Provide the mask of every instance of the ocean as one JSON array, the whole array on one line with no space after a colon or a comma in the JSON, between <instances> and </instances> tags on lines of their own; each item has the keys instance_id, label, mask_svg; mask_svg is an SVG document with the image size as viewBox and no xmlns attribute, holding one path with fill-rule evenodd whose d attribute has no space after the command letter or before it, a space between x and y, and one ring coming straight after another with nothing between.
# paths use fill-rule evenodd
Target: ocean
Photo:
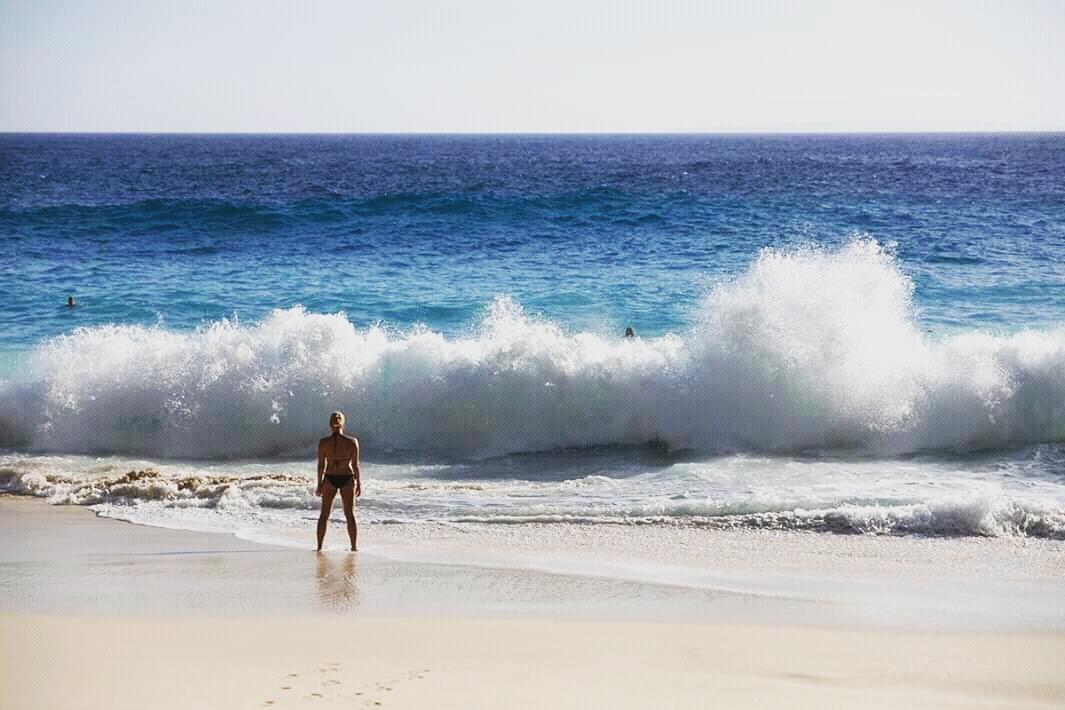
<instances>
[{"instance_id":1,"label":"ocean","mask_svg":"<svg viewBox=\"0 0 1065 710\"><path fill-rule=\"evenodd\" d=\"M1065 135L348 136L6 134L0 145L0 489L148 525L231 532L255 540L309 546L319 501L313 494L315 445L332 410L341 409L362 446L364 485L358 519L417 531L431 525L505 530L517 524L795 530L827 535L1065 538Z\"/></svg>"}]
</instances>

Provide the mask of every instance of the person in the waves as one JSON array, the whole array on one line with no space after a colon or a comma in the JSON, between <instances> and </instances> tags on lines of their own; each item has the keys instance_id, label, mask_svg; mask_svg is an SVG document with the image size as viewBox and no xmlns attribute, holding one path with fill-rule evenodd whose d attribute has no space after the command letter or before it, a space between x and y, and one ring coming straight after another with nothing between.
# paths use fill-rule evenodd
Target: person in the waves
<instances>
[{"instance_id":1,"label":"person in the waves","mask_svg":"<svg viewBox=\"0 0 1065 710\"><path fill-rule=\"evenodd\" d=\"M359 460L359 444L357 438L344 434L345 415L336 410L330 416L329 425L333 433L319 441L317 459L317 483L316 494L322 498L321 510L317 526L317 550L321 551L329 517L336 494L340 491L352 551L357 551L357 527L354 512L355 498L361 495L361 484Z\"/></svg>"}]
</instances>

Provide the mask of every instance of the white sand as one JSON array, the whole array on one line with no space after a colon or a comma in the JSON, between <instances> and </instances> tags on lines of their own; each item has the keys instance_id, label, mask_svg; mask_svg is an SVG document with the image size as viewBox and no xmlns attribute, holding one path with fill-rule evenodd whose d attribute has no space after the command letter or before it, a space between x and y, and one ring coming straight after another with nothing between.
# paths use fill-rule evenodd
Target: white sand
<instances>
[{"instance_id":1,"label":"white sand","mask_svg":"<svg viewBox=\"0 0 1065 710\"><path fill-rule=\"evenodd\" d=\"M930 634L624 621L603 622L441 618L388 618L209 619L205 618L133 619L10 615L0 617L0 680L5 708L35 709L252 708L451 707L456 708L843 707L884 708L1061 707L1065 700L1065 679L1059 660L1065 657L1065 636Z\"/></svg>"}]
</instances>

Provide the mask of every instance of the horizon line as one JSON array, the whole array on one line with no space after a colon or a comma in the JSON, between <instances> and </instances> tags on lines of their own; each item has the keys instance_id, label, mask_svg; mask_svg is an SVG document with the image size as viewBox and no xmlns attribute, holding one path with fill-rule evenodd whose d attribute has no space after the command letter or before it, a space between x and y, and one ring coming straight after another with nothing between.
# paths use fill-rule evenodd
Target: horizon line
<instances>
[{"instance_id":1,"label":"horizon line","mask_svg":"<svg viewBox=\"0 0 1065 710\"><path fill-rule=\"evenodd\" d=\"M443 136L666 136L854 136L985 135L1046 135L1065 134L1065 127L1056 129L926 130L730 130L708 131L353 131L259 131L193 130L186 131L154 130L0 130L1 136L20 135L78 135L203 136Z\"/></svg>"}]
</instances>

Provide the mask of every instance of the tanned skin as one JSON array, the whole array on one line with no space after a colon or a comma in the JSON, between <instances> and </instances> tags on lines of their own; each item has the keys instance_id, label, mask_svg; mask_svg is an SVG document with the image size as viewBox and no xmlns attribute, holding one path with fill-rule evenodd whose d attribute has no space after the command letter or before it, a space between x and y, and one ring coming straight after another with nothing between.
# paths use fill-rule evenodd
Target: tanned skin
<instances>
[{"instance_id":1,"label":"tanned skin","mask_svg":"<svg viewBox=\"0 0 1065 710\"><path fill-rule=\"evenodd\" d=\"M354 513L355 498L361 495L361 482L359 460L359 444L357 438L343 434L343 421L332 419L331 424L332 434L320 440L317 455L317 485L315 495L322 497L321 510L317 526L317 550L321 551L330 513L338 490L341 496L352 551L357 551L357 526ZM341 475L350 474L354 475L354 485L348 484L338 489L323 477L327 474Z\"/></svg>"}]
</instances>

